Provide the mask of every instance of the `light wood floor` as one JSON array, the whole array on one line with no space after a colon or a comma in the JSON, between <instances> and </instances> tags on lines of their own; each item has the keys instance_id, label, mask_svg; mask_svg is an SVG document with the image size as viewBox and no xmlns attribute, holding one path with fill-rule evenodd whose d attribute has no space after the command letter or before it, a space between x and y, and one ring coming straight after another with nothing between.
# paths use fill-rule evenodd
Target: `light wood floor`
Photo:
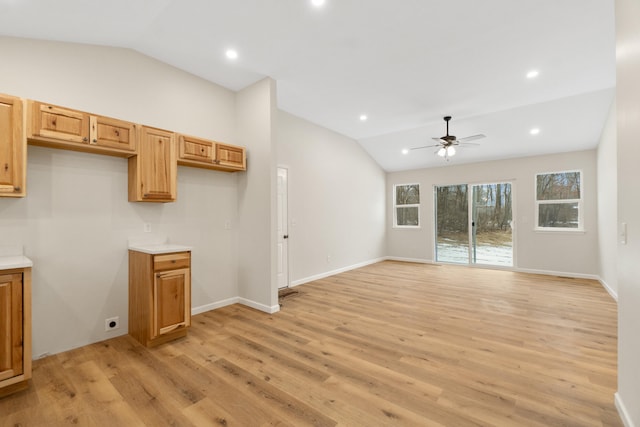
<instances>
[{"instance_id":1,"label":"light wood floor","mask_svg":"<svg viewBox=\"0 0 640 427\"><path fill-rule=\"evenodd\" d=\"M294 288L299 292L283 298L281 312L271 316L237 304L196 316L187 338L149 350L124 336L36 361L30 390L0 400L0 426L94 425L101 426L264 426L271 425L366 426L399 425L432 426L622 426L612 401L616 386L616 304L598 282L460 267L384 262Z\"/></svg>"}]
</instances>

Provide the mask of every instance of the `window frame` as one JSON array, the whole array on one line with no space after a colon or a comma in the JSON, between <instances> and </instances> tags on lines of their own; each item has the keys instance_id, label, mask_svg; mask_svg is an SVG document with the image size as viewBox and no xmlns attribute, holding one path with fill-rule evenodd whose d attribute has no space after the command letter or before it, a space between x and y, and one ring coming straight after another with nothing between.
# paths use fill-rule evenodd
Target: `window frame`
<instances>
[{"instance_id":1,"label":"window frame","mask_svg":"<svg viewBox=\"0 0 640 427\"><path fill-rule=\"evenodd\" d=\"M402 184L394 184L392 189L393 209L393 228L408 229L417 229L421 228L420 203L414 204L407 204L397 205L396 193L397 195L396 188L399 186L416 186L418 189L418 193L420 194L420 183L404 183ZM414 208L414 207L418 209L418 216L417 214L418 221L418 225L398 225L397 210L399 208Z\"/></svg>"},{"instance_id":2,"label":"window frame","mask_svg":"<svg viewBox=\"0 0 640 427\"><path fill-rule=\"evenodd\" d=\"M534 221L534 231L547 232L584 232L584 175L582 169L569 169L556 171L544 172L536 173L534 179L534 202L535 208ZM580 199L562 199L538 200L537 188L538 176L544 175L561 174L564 173L579 173L580 189ZM540 205L549 204L577 204L578 208L578 228L564 227L543 227L539 225L539 221Z\"/></svg>"}]
</instances>

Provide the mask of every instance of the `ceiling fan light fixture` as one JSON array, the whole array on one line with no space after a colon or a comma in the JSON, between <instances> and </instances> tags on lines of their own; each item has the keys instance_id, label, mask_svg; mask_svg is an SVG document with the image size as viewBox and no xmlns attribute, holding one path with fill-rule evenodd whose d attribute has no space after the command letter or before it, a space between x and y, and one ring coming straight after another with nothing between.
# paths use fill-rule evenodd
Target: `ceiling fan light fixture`
<instances>
[{"instance_id":1,"label":"ceiling fan light fixture","mask_svg":"<svg viewBox=\"0 0 640 427\"><path fill-rule=\"evenodd\" d=\"M450 146L446 148L446 152L447 156L454 156L456 153L455 147L451 146Z\"/></svg>"},{"instance_id":2,"label":"ceiling fan light fixture","mask_svg":"<svg viewBox=\"0 0 640 427\"><path fill-rule=\"evenodd\" d=\"M443 147L442 147L438 150L437 154L441 157L445 157L446 153L447 155L447 150Z\"/></svg>"}]
</instances>

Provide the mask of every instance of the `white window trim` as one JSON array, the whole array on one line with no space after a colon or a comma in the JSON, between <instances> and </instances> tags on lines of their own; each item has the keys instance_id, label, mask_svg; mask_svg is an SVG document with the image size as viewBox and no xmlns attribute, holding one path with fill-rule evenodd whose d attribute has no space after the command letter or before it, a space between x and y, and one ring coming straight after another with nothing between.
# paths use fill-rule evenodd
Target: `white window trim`
<instances>
[{"instance_id":1,"label":"white window trim","mask_svg":"<svg viewBox=\"0 0 640 427\"><path fill-rule=\"evenodd\" d=\"M582 170L576 169L572 170L563 170L557 171L536 173L534 181L534 198L535 204L534 227L534 231L539 232L560 232L581 233L585 233L583 213L584 188L584 176ZM567 199L545 200L537 200L537 177L540 175L545 175L563 173L579 172L580 176L580 199ZM538 226L539 222L539 206L542 204L569 204L572 203L578 203L578 228L560 227L542 227Z\"/></svg>"},{"instance_id":2,"label":"white window trim","mask_svg":"<svg viewBox=\"0 0 640 427\"><path fill-rule=\"evenodd\" d=\"M394 184L392 189L393 211L393 221L392 228L405 229L420 229L422 222L420 211L420 203L416 204L397 205L396 194L396 186L418 186L418 189L420 189L420 183L404 183L402 184ZM413 207L418 207L418 225L397 225L397 208L410 208Z\"/></svg>"}]
</instances>

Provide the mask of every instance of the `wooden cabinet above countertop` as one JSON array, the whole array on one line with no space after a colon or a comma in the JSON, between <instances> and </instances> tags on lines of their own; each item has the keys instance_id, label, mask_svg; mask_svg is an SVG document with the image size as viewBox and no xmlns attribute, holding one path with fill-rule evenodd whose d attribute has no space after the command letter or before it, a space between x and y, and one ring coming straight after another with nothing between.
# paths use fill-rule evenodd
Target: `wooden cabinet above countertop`
<instances>
[{"instance_id":1,"label":"wooden cabinet above countertop","mask_svg":"<svg viewBox=\"0 0 640 427\"><path fill-rule=\"evenodd\" d=\"M24 197L26 194L26 140L24 126L23 101L19 98L10 96L0 95L0 196L7 197Z\"/></svg>"},{"instance_id":2,"label":"wooden cabinet above countertop","mask_svg":"<svg viewBox=\"0 0 640 427\"><path fill-rule=\"evenodd\" d=\"M131 202L172 202L176 200L177 178L177 165L231 172L246 171L246 151L244 147L166 131L135 123L34 100L25 100L18 97L0 94L0 197L25 197L27 143L52 148L129 158L129 174L128 197Z\"/></svg>"},{"instance_id":3,"label":"wooden cabinet above countertop","mask_svg":"<svg viewBox=\"0 0 640 427\"><path fill-rule=\"evenodd\" d=\"M136 127L134 123L112 118L101 116L35 101L28 101L28 140L31 144L63 149L124 157L135 156L137 147Z\"/></svg>"},{"instance_id":4,"label":"wooden cabinet above countertop","mask_svg":"<svg viewBox=\"0 0 640 427\"><path fill-rule=\"evenodd\" d=\"M179 133L178 138L178 145L179 149L178 162L179 165L231 172L246 170L246 153L244 147L237 146L185 135Z\"/></svg>"}]
</instances>

